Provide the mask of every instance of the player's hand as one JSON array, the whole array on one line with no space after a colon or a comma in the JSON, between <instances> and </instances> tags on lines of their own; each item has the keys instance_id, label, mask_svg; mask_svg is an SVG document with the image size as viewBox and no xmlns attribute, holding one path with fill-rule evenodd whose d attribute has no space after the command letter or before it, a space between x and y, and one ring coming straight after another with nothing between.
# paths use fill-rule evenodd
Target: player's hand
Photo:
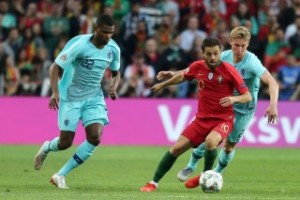
<instances>
[{"instance_id":1,"label":"player's hand","mask_svg":"<svg viewBox=\"0 0 300 200\"><path fill-rule=\"evenodd\" d=\"M171 71L160 71L157 75L157 77L156 75L157 80L166 80L172 78L175 74L175 72Z\"/></svg>"},{"instance_id":2,"label":"player's hand","mask_svg":"<svg viewBox=\"0 0 300 200\"><path fill-rule=\"evenodd\" d=\"M59 93L53 93L50 98L49 104L49 108L55 110L59 109Z\"/></svg>"},{"instance_id":3,"label":"player's hand","mask_svg":"<svg viewBox=\"0 0 300 200\"><path fill-rule=\"evenodd\" d=\"M276 106L272 106L270 104L265 113L265 117L269 118L268 119L268 123L273 123L273 124L277 122L278 120L278 111Z\"/></svg>"},{"instance_id":4,"label":"player's hand","mask_svg":"<svg viewBox=\"0 0 300 200\"><path fill-rule=\"evenodd\" d=\"M231 105L234 104L234 98L232 97L225 97L221 99L220 100L219 102L222 107L226 107Z\"/></svg>"},{"instance_id":5,"label":"player's hand","mask_svg":"<svg viewBox=\"0 0 300 200\"><path fill-rule=\"evenodd\" d=\"M153 85L151 89L154 93L155 92L159 91L162 87L162 85L158 83L158 84Z\"/></svg>"},{"instance_id":6,"label":"player's hand","mask_svg":"<svg viewBox=\"0 0 300 200\"><path fill-rule=\"evenodd\" d=\"M109 97L113 100L116 100L117 96L117 93L115 89L110 89L109 93Z\"/></svg>"}]
</instances>

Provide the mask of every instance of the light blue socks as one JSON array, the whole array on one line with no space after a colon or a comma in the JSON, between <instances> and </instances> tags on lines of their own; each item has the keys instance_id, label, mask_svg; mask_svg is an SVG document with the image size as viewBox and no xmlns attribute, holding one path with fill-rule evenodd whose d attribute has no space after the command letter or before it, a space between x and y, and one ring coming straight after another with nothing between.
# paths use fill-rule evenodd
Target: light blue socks
<instances>
[{"instance_id":1,"label":"light blue socks","mask_svg":"<svg viewBox=\"0 0 300 200\"><path fill-rule=\"evenodd\" d=\"M194 149L187 166L188 167L194 170L196 169L198 165L198 161L204 156L205 149L206 147L204 142L196 148Z\"/></svg>"},{"instance_id":2,"label":"light blue socks","mask_svg":"<svg viewBox=\"0 0 300 200\"><path fill-rule=\"evenodd\" d=\"M72 158L70 158L62 168L61 168L57 174L60 175L65 176L75 168L77 167L90 157L94 151L97 146L95 146L86 141L85 141L80 145L78 147L75 153Z\"/></svg>"},{"instance_id":3,"label":"light blue socks","mask_svg":"<svg viewBox=\"0 0 300 200\"><path fill-rule=\"evenodd\" d=\"M233 158L235 153L235 151L234 149L231 153L227 154L226 154L224 150L222 149L219 154L218 158L218 162L216 167L215 167L214 171L216 171L220 173L224 172L223 171L229 163Z\"/></svg>"},{"instance_id":4,"label":"light blue socks","mask_svg":"<svg viewBox=\"0 0 300 200\"><path fill-rule=\"evenodd\" d=\"M50 140L49 145L47 145L43 146L43 150L46 154L47 153L50 151L59 151L58 146L59 137L54 138L51 142Z\"/></svg>"}]
</instances>

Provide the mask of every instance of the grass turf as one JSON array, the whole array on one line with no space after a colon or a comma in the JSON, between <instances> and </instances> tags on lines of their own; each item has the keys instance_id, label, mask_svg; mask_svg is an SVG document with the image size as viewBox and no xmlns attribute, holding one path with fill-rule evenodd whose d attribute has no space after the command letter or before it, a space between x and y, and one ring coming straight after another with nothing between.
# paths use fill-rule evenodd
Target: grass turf
<instances>
[{"instance_id":1,"label":"grass turf","mask_svg":"<svg viewBox=\"0 0 300 200\"><path fill-rule=\"evenodd\" d=\"M83 199L87 200L92 199L105 199L109 200L118 199L156 199L160 200L169 199L238 199L270 199L284 200L300 199L300 158L299 149L268 149L240 148L236 153L235 158L228 169L223 174L224 184L221 193L209 194L204 193L199 189L188 190L176 178L177 172L184 167L188 160L190 152L186 153L179 158L172 168L160 182L158 191L151 193L142 193L138 189L151 179L159 161L164 154L168 149L168 147L155 147L105 146L98 148L94 154L85 164L71 172L66 180L69 190L60 190L49 184L49 180L52 174L56 172L74 152L74 147L63 152L50 153L43 167L40 171L33 170L33 158L39 147L37 146L9 146L1 145L0 150L0 199L8 199L33 200L37 199L48 200ZM198 171L202 170L203 160L199 166Z\"/></svg>"}]
</instances>

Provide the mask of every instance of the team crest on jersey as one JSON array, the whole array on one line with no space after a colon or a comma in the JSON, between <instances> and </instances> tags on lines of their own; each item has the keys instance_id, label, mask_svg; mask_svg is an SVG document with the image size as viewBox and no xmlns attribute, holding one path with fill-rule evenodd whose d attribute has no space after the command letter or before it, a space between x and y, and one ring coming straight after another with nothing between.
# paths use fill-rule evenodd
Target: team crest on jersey
<instances>
[{"instance_id":1,"label":"team crest on jersey","mask_svg":"<svg viewBox=\"0 0 300 200\"><path fill-rule=\"evenodd\" d=\"M67 60L67 54L64 54L60 56L60 60L65 61Z\"/></svg>"},{"instance_id":2,"label":"team crest on jersey","mask_svg":"<svg viewBox=\"0 0 300 200\"><path fill-rule=\"evenodd\" d=\"M212 79L214 75L211 71L208 75L208 79L211 80L212 80Z\"/></svg>"},{"instance_id":3,"label":"team crest on jersey","mask_svg":"<svg viewBox=\"0 0 300 200\"><path fill-rule=\"evenodd\" d=\"M217 78L219 84L221 84L223 80L224 79L222 75L219 75Z\"/></svg>"},{"instance_id":4,"label":"team crest on jersey","mask_svg":"<svg viewBox=\"0 0 300 200\"><path fill-rule=\"evenodd\" d=\"M240 73L243 77L245 74L246 70L244 68L240 70Z\"/></svg>"},{"instance_id":5,"label":"team crest on jersey","mask_svg":"<svg viewBox=\"0 0 300 200\"><path fill-rule=\"evenodd\" d=\"M64 125L67 126L69 125L69 120L67 119L64 120Z\"/></svg>"}]
</instances>

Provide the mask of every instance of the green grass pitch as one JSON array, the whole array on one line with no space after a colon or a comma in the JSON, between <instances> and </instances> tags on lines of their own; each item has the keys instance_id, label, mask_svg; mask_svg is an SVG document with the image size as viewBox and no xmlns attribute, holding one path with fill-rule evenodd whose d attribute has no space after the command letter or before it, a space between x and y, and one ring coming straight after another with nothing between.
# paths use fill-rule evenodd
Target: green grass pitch
<instances>
[{"instance_id":1,"label":"green grass pitch","mask_svg":"<svg viewBox=\"0 0 300 200\"><path fill-rule=\"evenodd\" d=\"M49 182L51 175L56 172L73 153L76 147L74 147L63 152L50 153L43 167L40 171L33 170L33 158L39 146L10 146L2 145L0 148L0 199L37 200L61 200L78 199L82 200L99 199L111 200L154 199L162 200L169 199L175 200L180 199L205 199L218 200L229 199L244 200L249 199L253 200L264 199L271 200L276 199L293 200L300 199L300 149L273 149L263 148L259 149L249 148L240 148L236 153L235 159L223 174L224 184L221 193L209 194L203 193L199 188L191 190L185 189L184 185L176 179L177 172L185 165L190 155L190 151L181 156L170 170L160 182L158 191L151 193L143 193L139 191L139 188L152 178L155 169L160 159L169 147L158 147L102 146L96 150L94 154L86 163L69 174L66 180L69 190L60 190L51 185ZM202 170L203 160L199 166L198 171Z\"/></svg>"}]
</instances>

